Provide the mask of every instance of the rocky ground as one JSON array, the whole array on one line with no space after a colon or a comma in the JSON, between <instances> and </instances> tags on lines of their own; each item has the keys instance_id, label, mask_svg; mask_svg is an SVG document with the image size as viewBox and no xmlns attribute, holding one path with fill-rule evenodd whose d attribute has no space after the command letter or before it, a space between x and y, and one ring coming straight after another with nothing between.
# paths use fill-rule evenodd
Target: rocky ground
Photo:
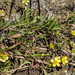
<instances>
[{"instance_id":1,"label":"rocky ground","mask_svg":"<svg viewBox=\"0 0 75 75\"><path fill-rule=\"evenodd\" d=\"M65 19L68 13L72 13L74 11L75 7L75 0L40 0L40 7L43 11L43 16L45 17L49 16L48 17L57 15L57 18L61 19ZM2 7L5 11L5 12L7 18L10 14L13 18L16 14L16 17L21 17L18 15L20 15L26 6L24 5L21 6L21 1L20 0L16 1L18 0L2 0L0 1L1 5L0 3L0 9L2 9ZM31 8L34 9L38 9L38 0L32 0L31 3ZM30 4L29 2L28 7L30 7L29 3Z\"/></svg>"}]
</instances>

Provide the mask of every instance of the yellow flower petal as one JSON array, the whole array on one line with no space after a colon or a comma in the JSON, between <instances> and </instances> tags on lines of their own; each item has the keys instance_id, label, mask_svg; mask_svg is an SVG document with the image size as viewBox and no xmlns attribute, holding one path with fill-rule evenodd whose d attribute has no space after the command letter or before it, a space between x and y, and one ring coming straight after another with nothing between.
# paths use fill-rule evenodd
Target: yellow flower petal
<instances>
[{"instance_id":1,"label":"yellow flower petal","mask_svg":"<svg viewBox=\"0 0 75 75\"><path fill-rule=\"evenodd\" d=\"M54 62L53 67L56 67L56 64Z\"/></svg>"},{"instance_id":2,"label":"yellow flower petal","mask_svg":"<svg viewBox=\"0 0 75 75\"><path fill-rule=\"evenodd\" d=\"M44 56L46 54L43 53L40 55Z\"/></svg>"},{"instance_id":3,"label":"yellow flower petal","mask_svg":"<svg viewBox=\"0 0 75 75\"><path fill-rule=\"evenodd\" d=\"M63 64L64 65L65 65L64 61Z\"/></svg>"},{"instance_id":4,"label":"yellow flower petal","mask_svg":"<svg viewBox=\"0 0 75 75\"><path fill-rule=\"evenodd\" d=\"M59 64L61 61L62 60L58 60Z\"/></svg>"},{"instance_id":5,"label":"yellow flower petal","mask_svg":"<svg viewBox=\"0 0 75 75\"><path fill-rule=\"evenodd\" d=\"M58 62L57 66L59 67L60 65Z\"/></svg>"},{"instance_id":6,"label":"yellow flower petal","mask_svg":"<svg viewBox=\"0 0 75 75\"><path fill-rule=\"evenodd\" d=\"M67 59L69 57L66 56L63 58Z\"/></svg>"},{"instance_id":7,"label":"yellow flower petal","mask_svg":"<svg viewBox=\"0 0 75 75\"><path fill-rule=\"evenodd\" d=\"M51 59L51 63L52 62L55 60Z\"/></svg>"},{"instance_id":8,"label":"yellow flower petal","mask_svg":"<svg viewBox=\"0 0 75 75\"><path fill-rule=\"evenodd\" d=\"M68 60L66 60L65 63L68 63Z\"/></svg>"},{"instance_id":9,"label":"yellow flower petal","mask_svg":"<svg viewBox=\"0 0 75 75\"><path fill-rule=\"evenodd\" d=\"M58 57L55 57L55 60L58 60Z\"/></svg>"}]
</instances>

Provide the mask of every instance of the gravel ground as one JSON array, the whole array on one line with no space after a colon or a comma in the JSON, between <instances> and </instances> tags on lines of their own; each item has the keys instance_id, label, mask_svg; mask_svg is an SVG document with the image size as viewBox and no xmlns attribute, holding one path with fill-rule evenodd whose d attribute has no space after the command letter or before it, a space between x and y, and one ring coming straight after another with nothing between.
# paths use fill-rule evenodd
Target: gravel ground
<instances>
[{"instance_id":1,"label":"gravel ground","mask_svg":"<svg viewBox=\"0 0 75 75\"><path fill-rule=\"evenodd\" d=\"M75 8L75 0L40 0L40 7L43 11L43 17L47 17L47 15L49 19L50 16L54 16L57 15L57 18L61 19L65 19L67 14L68 13L72 13ZM9 16L10 14L10 10L11 8L10 8L12 1L14 1L13 6L12 4L11 16L14 17L12 16L14 13L14 16L17 14L16 18L17 16L18 18L21 13L19 12L23 11L21 10L25 8L25 5L21 6L20 5L20 0L16 1L18 0L10 0L9 1L8 3L7 0L1 0L0 2L2 5L1 7L0 5L0 10L1 8L5 9L6 15ZM38 9L38 0L32 0L31 4L31 8L34 9ZM28 7L29 9L29 4Z\"/></svg>"}]
</instances>

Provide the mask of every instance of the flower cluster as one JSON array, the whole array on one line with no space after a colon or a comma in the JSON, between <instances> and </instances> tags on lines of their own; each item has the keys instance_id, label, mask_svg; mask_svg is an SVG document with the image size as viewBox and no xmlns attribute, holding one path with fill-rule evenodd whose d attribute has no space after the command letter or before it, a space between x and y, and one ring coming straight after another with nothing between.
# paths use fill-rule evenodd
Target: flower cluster
<instances>
[{"instance_id":1,"label":"flower cluster","mask_svg":"<svg viewBox=\"0 0 75 75\"><path fill-rule=\"evenodd\" d=\"M75 30L70 32L72 33L71 34L74 36L75 36Z\"/></svg>"},{"instance_id":2,"label":"flower cluster","mask_svg":"<svg viewBox=\"0 0 75 75\"><path fill-rule=\"evenodd\" d=\"M8 54L0 53L0 61L5 62L7 59L8 61Z\"/></svg>"},{"instance_id":3,"label":"flower cluster","mask_svg":"<svg viewBox=\"0 0 75 75\"><path fill-rule=\"evenodd\" d=\"M58 57L56 57L53 59L51 59L52 66L54 67L58 66L56 67L60 67L60 63L62 63L64 65L68 63L67 56L62 57L62 58L61 60L59 55Z\"/></svg>"},{"instance_id":4,"label":"flower cluster","mask_svg":"<svg viewBox=\"0 0 75 75\"><path fill-rule=\"evenodd\" d=\"M22 0L22 3L26 4L27 6L29 1L30 0Z\"/></svg>"},{"instance_id":5,"label":"flower cluster","mask_svg":"<svg viewBox=\"0 0 75 75\"><path fill-rule=\"evenodd\" d=\"M52 64L53 62L53 67L59 66L58 67L61 65L59 63L61 62L60 57L55 57L55 59L51 59Z\"/></svg>"},{"instance_id":6,"label":"flower cluster","mask_svg":"<svg viewBox=\"0 0 75 75\"><path fill-rule=\"evenodd\" d=\"M67 61L68 57L66 56L65 56L61 59L64 66L67 62L68 64L68 59Z\"/></svg>"}]
</instances>

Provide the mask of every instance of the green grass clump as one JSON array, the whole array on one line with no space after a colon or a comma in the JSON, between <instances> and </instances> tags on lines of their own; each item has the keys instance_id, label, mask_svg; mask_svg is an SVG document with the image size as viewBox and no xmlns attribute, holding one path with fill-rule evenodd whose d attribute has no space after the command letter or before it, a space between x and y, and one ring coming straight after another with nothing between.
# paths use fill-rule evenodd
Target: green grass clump
<instances>
[{"instance_id":1,"label":"green grass clump","mask_svg":"<svg viewBox=\"0 0 75 75\"><path fill-rule=\"evenodd\" d=\"M69 25L75 24L75 17L73 13L70 17L69 16L66 20L66 22L64 21L63 23L58 21L56 18L56 16L54 17L50 17L49 20L47 16L44 20L42 14L42 10L39 17L36 17L35 14L36 10L35 12L32 12L32 10L25 10L23 16L20 17L18 21L17 20L15 16L15 21L13 21L9 19L8 21L4 22L4 20L1 20L0 23L0 32L1 30L0 39L0 52L8 55L9 59L4 62L0 61L0 65L1 71L3 74L10 74L10 75L17 71L17 73L19 69L23 69L33 67L31 68L36 67L43 72L41 73L47 75L47 71L55 70L54 71L54 73L57 69L58 68L56 67L52 67L51 60L51 59L55 57L60 56L60 58L61 58L66 55L69 61L70 59L70 61L74 60L74 57L71 52L72 48L74 50L75 48L74 48L71 46L75 43L70 44L71 40L73 41L75 37L73 36L72 36L71 32L67 32L70 31L71 31L71 27ZM66 65L60 65L60 67L58 67L62 69ZM66 63L66 59L65 58L65 63ZM68 62L67 64L69 64L68 66L70 65ZM72 58L69 57L72 56ZM56 66L58 64L54 65ZM75 54L73 51L72 52ZM0 59L2 58L1 56ZM55 59L54 61L56 61ZM72 54L69 54L70 53Z\"/></svg>"}]
</instances>

